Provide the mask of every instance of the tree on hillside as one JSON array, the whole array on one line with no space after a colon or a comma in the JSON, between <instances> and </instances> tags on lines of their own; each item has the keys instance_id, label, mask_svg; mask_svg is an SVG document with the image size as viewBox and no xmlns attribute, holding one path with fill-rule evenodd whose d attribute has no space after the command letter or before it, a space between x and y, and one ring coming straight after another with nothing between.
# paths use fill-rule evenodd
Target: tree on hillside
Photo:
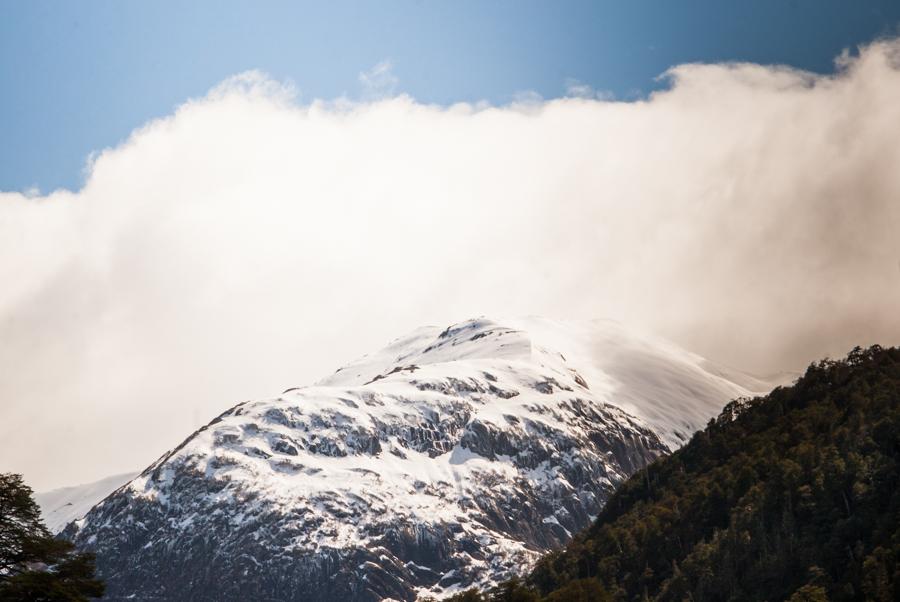
<instances>
[{"instance_id":1,"label":"tree on hillside","mask_svg":"<svg viewBox=\"0 0 900 602\"><path fill-rule=\"evenodd\" d=\"M856 348L844 359L817 362L791 387L779 387L764 397L733 402L682 448L644 468L619 487L594 524L561 549L542 558L527 580L499 586L484 595L472 590L452 602L504 602L527 599L543 602L593 602L609 599L638 602L786 600L790 602L864 601L889 602L900 600L900 348Z\"/></svg>"},{"instance_id":2,"label":"tree on hillside","mask_svg":"<svg viewBox=\"0 0 900 602\"><path fill-rule=\"evenodd\" d=\"M32 498L32 490L24 484L21 474L0 473L0 599L7 601L83 601L102 596L105 588L103 582L95 578L94 558L92 554L76 553L72 544L67 541L53 538L41 520L39 508Z\"/></svg>"},{"instance_id":3,"label":"tree on hillside","mask_svg":"<svg viewBox=\"0 0 900 602\"><path fill-rule=\"evenodd\" d=\"M793 386L778 388L763 398L736 401L682 448L639 472L617 490L592 526L561 551L544 557L526 583L548 598L577 580L592 579L622 600L790 600L798 602L825 600L900 601L900 368L900 349L867 348L856 348L844 360L825 360L813 364Z\"/></svg>"}]
</instances>

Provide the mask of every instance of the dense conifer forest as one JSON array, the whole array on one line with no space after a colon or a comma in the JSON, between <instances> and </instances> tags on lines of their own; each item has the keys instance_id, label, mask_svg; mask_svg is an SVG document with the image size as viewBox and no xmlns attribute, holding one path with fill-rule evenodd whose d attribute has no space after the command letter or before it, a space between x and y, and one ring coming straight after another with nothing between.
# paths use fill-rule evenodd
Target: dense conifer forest
<instances>
[{"instance_id":1,"label":"dense conifer forest","mask_svg":"<svg viewBox=\"0 0 900 602\"><path fill-rule=\"evenodd\" d=\"M456 596L456 602L502 601L699 600L867 600L888 601L900 599L900 477L900 349L873 347L865 350L857 348L841 361L825 360L812 365L794 386L778 388L766 397L733 401L683 448L637 473L616 492L593 525L562 550L544 557L524 581L512 580L485 594L472 591Z\"/></svg>"}]
</instances>

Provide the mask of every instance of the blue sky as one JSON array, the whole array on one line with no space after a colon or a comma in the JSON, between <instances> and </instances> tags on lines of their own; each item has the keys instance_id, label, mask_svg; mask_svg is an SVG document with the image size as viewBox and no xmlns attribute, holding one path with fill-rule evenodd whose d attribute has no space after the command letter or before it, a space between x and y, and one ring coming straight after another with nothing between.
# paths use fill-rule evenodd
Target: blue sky
<instances>
[{"instance_id":1,"label":"blue sky","mask_svg":"<svg viewBox=\"0 0 900 602\"><path fill-rule=\"evenodd\" d=\"M672 64L731 60L789 64L818 72L831 71L834 55L879 36L897 35L900 2L770 1L742 2L534 2L530 1L434 2L238 2L218 0L189 2L16 2L0 2L0 190L79 188L86 157L93 151L116 144L149 119L166 114L187 98L199 96L231 74L258 68L277 79L294 81L303 100L361 95L358 74L387 59L392 63L399 90L421 101L443 104L482 100L503 104L522 91L534 91L546 98L562 96L570 78L625 99L644 94L660 84L654 78Z\"/></svg>"}]
</instances>

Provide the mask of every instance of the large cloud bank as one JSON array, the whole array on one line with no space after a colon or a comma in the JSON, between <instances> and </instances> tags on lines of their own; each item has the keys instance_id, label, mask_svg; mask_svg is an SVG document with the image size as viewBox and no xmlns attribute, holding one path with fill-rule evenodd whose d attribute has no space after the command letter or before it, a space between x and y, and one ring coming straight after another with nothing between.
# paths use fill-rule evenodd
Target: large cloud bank
<instances>
[{"instance_id":1,"label":"large cloud bank","mask_svg":"<svg viewBox=\"0 0 900 602\"><path fill-rule=\"evenodd\" d=\"M363 102L296 103L288 89L257 74L243 74L137 131L124 143L92 158L82 190L43 196L0 193L0 469L21 470L39 488L140 468L226 406L310 381L413 327L485 314L535 314L576 318L609 317L662 334L716 360L761 373L799 367L818 356L842 354L855 344L900 343L900 44L882 41L840 60L832 77L748 64L678 66L669 72L670 86L643 102L617 102L578 97L503 106L426 106L404 95Z\"/></svg>"}]
</instances>

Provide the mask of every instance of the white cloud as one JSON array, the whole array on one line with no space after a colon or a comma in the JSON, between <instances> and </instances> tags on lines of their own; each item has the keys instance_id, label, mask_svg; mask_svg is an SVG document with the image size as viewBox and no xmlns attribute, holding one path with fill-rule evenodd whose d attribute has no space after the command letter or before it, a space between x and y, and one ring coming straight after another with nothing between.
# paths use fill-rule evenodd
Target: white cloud
<instances>
[{"instance_id":1,"label":"white cloud","mask_svg":"<svg viewBox=\"0 0 900 602\"><path fill-rule=\"evenodd\" d=\"M512 97L512 108L520 110L530 107L536 109L540 109L544 103L543 97L537 92L533 90L522 90L514 93Z\"/></svg>"},{"instance_id":2,"label":"white cloud","mask_svg":"<svg viewBox=\"0 0 900 602\"><path fill-rule=\"evenodd\" d=\"M605 90L596 90L588 84L586 84L574 78L567 78L565 82L565 97L588 99L593 99L605 101L611 101L615 99L615 95L611 91Z\"/></svg>"},{"instance_id":3,"label":"white cloud","mask_svg":"<svg viewBox=\"0 0 900 602\"><path fill-rule=\"evenodd\" d=\"M0 470L21 470L39 488L140 468L228 405L311 381L413 327L485 314L535 314L580 318L607 316L658 331L719 360L758 371L794 368L824 354L841 354L854 344L900 343L900 180L898 44L884 42L865 49L833 78L753 65L683 65L670 71L670 88L634 103L569 98L499 107L424 105L404 96L373 101L296 104L292 92L258 74L244 74L136 131L126 143L95 155L83 189L33 198L0 192L0 399Z\"/></svg>"},{"instance_id":4,"label":"white cloud","mask_svg":"<svg viewBox=\"0 0 900 602\"><path fill-rule=\"evenodd\" d=\"M375 100L381 100L393 96L397 85L399 82L393 71L393 63L389 60L385 60L378 63L369 70L364 72L359 73L358 79L363 91L363 98L370 101Z\"/></svg>"}]
</instances>

